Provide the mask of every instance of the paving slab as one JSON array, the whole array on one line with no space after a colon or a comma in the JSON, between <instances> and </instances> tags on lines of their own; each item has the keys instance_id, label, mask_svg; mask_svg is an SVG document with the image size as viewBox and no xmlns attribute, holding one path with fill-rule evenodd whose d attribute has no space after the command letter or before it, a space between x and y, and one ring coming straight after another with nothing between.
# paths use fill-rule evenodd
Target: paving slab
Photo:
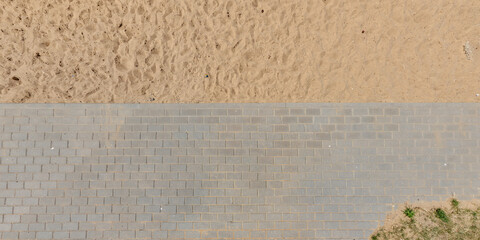
<instances>
[{"instance_id":1,"label":"paving slab","mask_svg":"<svg viewBox=\"0 0 480 240\"><path fill-rule=\"evenodd\" d=\"M374 229L385 220L386 214L404 201L443 200L453 195L462 201L479 198L480 156L480 104L467 103L215 103L211 104L0 104L0 239L309 239L367 239Z\"/></svg>"}]
</instances>

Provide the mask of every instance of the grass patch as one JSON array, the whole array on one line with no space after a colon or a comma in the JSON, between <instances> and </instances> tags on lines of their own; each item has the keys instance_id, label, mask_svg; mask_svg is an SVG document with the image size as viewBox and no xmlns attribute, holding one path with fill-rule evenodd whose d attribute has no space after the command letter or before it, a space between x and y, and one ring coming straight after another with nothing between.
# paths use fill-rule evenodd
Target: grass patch
<instances>
[{"instance_id":1,"label":"grass patch","mask_svg":"<svg viewBox=\"0 0 480 240\"><path fill-rule=\"evenodd\" d=\"M422 239L480 239L480 222L479 218L480 208L480 201L477 200L460 203L457 199L451 199L444 202L423 202L406 204L401 208L388 215L387 219L384 226L378 228L370 237L371 240Z\"/></svg>"},{"instance_id":2,"label":"grass patch","mask_svg":"<svg viewBox=\"0 0 480 240\"><path fill-rule=\"evenodd\" d=\"M451 201L451 203L452 207L457 208L458 208L459 204L459 201L457 199L453 198Z\"/></svg>"},{"instance_id":3,"label":"grass patch","mask_svg":"<svg viewBox=\"0 0 480 240\"><path fill-rule=\"evenodd\" d=\"M404 216L406 216L412 220L413 220L413 218L415 214L414 210L408 207L402 212L406 215Z\"/></svg>"},{"instance_id":4,"label":"grass patch","mask_svg":"<svg viewBox=\"0 0 480 240\"><path fill-rule=\"evenodd\" d=\"M435 216L444 222L447 223L449 222L449 219L447 215L444 210L440 209L442 208L437 208L435 211Z\"/></svg>"}]
</instances>

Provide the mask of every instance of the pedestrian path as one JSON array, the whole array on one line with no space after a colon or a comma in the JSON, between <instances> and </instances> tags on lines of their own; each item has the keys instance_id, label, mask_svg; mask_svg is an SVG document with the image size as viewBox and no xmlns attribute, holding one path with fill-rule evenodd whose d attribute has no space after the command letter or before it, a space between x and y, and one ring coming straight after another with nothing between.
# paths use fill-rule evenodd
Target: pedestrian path
<instances>
[{"instance_id":1,"label":"pedestrian path","mask_svg":"<svg viewBox=\"0 0 480 240\"><path fill-rule=\"evenodd\" d=\"M454 194L460 200L479 198L480 174L480 104L441 103L437 104L395 104L373 103L351 104L327 103L277 103L273 104L0 104L0 239L318 239L366 239L396 205L405 201L444 200Z\"/></svg>"}]
</instances>

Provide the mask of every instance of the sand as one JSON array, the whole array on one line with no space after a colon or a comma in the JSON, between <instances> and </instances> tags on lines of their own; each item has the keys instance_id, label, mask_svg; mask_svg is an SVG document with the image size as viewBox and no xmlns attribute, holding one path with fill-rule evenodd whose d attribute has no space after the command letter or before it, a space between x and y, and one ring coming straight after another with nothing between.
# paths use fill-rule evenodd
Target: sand
<instances>
[{"instance_id":1,"label":"sand","mask_svg":"<svg viewBox=\"0 0 480 240\"><path fill-rule=\"evenodd\" d=\"M446 201L420 201L400 204L397 209L390 212L387 216L384 224L380 226L373 232L372 236L380 233L378 239L418 239L422 230L427 233L427 237L422 235L422 239L478 239L478 236L473 238L467 237L479 232L478 219L472 212L480 213L480 200L476 199L466 201L460 200L457 207L453 207L451 198ZM441 224L441 220L436 217L435 213L436 209L442 209L446 214L450 222L449 226ZM404 211L407 207L414 211L413 222L405 215ZM459 236L464 238L454 238ZM444 231L448 229L452 231ZM433 238L427 238L434 236Z\"/></svg>"},{"instance_id":2,"label":"sand","mask_svg":"<svg viewBox=\"0 0 480 240\"><path fill-rule=\"evenodd\" d=\"M0 102L73 103L147 103L250 102L480 102L480 1L462 0L414 1L344 0L97 0L0 0Z\"/></svg>"}]
</instances>

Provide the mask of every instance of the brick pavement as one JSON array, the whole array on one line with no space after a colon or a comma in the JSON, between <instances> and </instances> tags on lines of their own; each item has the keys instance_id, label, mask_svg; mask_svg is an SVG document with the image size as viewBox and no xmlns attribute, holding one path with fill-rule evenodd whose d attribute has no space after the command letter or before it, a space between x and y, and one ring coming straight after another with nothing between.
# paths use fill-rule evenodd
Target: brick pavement
<instances>
[{"instance_id":1,"label":"brick pavement","mask_svg":"<svg viewBox=\"0 0 480 240\"><path fill-rule=\"evenodd\" d=\"M331 104L327 103L307 104L274 104L0 104L0 239L323 239L365 239L395 205L405 201L430 200L443 200L454 194L461 200L478 198L480 182L480 104Z\"/></svg>"}]
</instances>

